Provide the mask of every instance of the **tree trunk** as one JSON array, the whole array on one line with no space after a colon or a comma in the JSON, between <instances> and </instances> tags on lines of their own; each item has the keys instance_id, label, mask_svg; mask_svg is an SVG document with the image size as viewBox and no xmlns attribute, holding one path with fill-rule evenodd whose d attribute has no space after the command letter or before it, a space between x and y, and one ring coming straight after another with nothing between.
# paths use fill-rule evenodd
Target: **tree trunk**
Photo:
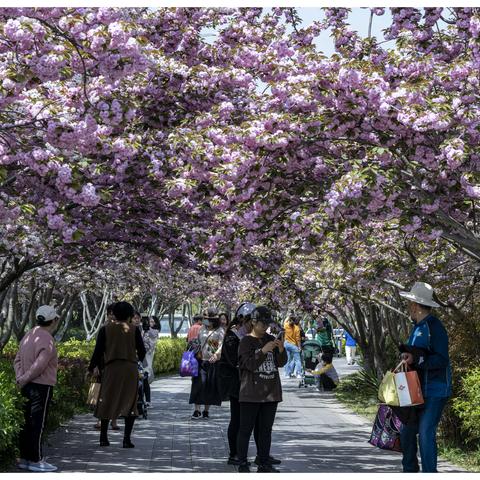
<instances>
[{"instance_id":1,"label":"tree trunk","mask_svg":"<svg viewBox=\"0 0 480 480\"><path fill-rule=\"evenodd\" d=\"M70 301L69 306L67 311L63 314L65 319L61 328L57 328L57 330L54 335L57 342L58 341L62 341L68 329L71 319L72 319L75 302L75 298L74 298Z\"/></svg>"},{"instance_id":2,"label":"tree trunk","mask_svg":"<svg viewBox=\"0 0 480 480\"><path fill-rule=\"evenodd\" d=\"M174 323L175 317L175 308L171 308L168 314L168 318L170 330L171 338L177 338L177 332L176 332Z\"/></svg>"},{"instance_id":3,"label":"tree trunk","mask_svg":"<svg viewBox=\"0 0 480 480\"><path fill-rule=\"evenodd\" d=\"M11 336L13 327L14 315L14 296L11 288L6 303L0 312L0 353L7 343Z\"/></svg>"}]
</instances>

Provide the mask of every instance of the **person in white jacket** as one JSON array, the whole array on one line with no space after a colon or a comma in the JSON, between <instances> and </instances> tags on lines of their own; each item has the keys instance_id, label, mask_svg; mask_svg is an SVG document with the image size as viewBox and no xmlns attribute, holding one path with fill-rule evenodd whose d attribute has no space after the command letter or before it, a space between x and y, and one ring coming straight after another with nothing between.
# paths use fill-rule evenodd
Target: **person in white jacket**
<instances>
[{"instance_id":1,"label":"person in white jacket","mask_svg":"<svg viewBox=\"0 0 480 480\"><path fill-rule=\"evenodd\" d=\"M157 316L151 316L143 324L143 337L145 346L147 351L144 363L145 368L148 373L148 377L144 384L147 405L150 406L151 401L151 397L149 384L153 382L154 377L153 364L157 341L161 328L159 320Z\"/></svg>"}]
</instances>

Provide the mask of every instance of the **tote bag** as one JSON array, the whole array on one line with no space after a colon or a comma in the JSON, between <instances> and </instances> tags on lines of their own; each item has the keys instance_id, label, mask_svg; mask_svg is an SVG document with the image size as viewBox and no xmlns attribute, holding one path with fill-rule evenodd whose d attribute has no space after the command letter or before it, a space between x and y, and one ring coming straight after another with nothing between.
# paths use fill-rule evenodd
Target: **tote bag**
<instances>
[{"instance_id":1,"label":"tote bag","mask_svg":"<svg viewBox=\"0 0 480 480\"><path fill-rule=\"evenodd\" d=\"M97 381L91 383L88 393L87 398L87 402L85 403L91 407L95 407L98 401L101 385L102 384Z\"/></svg>"},{"instance_id":2,"label":"tote bag","mask_svg":"<svg viewBox=\"0 0 480 480\"><path fill-rule=\"evenodd\" d=\"M378 399L383 403L387 405L395 406L399 406L400 404L395 382L395 373L392 371L387 371L383 378L378 391Z\"/></svg>"},{"instance_id":3,"label":"tote bag","mask_svg":"<svg viewBox=\"0 0 480 480\"><path fill-rule=\"evenodd\" d=\"M193 351L185 351L182 356L180 367L180 376L184 377L186 376L197 377L198 373L199 365L197 360Z\"/></svg>"},{"instance_id":4,"label":"tote bag","mask_svg":"<svg viewBox=\"0 0 480 480\"><path fill-rule=\"evenodd\" d=\"M399 406L404 407L424 404L424 399L422 393L420 381L417 372L413 370L408 370L408 367L406 363L402 363L399 371L395 373L395 386L399 401Z\"/></svg>"},{"instance_id":5,"label":"tote bag","mask_svg":"<svg viewBox=\"0 0 480 480\"><path fill-rule=\"evenodd\" d=\"M372 445L381 449L400 452L402 451L400 441L400 433L403 425L399 419L388 405L382 404L379 407L373 426L370 438L368 442Z\"/></svg>"}]
</instances>

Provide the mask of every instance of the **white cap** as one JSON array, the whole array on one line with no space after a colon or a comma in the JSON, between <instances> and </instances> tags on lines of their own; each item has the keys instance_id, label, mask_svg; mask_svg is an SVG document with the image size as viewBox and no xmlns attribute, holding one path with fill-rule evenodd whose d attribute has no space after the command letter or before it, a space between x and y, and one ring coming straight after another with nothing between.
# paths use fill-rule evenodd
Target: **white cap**
<instances>
[{"instance_id":1,"label":"white cap","mask_svg":"<svg viewBox=\"0 0 480 480\"><path fill-rule=\"evenodd\" d=\"M433 300L433 290L432 286L426 283L422 282L416 282L412 288L410 292L401 291L399 295L418 304L433 307L440 307L440 305Z\"/></svg>"},{"instance_id":2,"label":"white cap","mask_svg":"<svg viewBox=\"0 0 480 480\"><path fill-rule=\"evenodd\" d=\"M57 312L53 306L47 305L43 305L38 308L36 312L36 317L38 321L39 319L42 323L49 322L55 319L59 316ZM43 318L38 318L41 317Z\"/></svg>"}]
</instances>

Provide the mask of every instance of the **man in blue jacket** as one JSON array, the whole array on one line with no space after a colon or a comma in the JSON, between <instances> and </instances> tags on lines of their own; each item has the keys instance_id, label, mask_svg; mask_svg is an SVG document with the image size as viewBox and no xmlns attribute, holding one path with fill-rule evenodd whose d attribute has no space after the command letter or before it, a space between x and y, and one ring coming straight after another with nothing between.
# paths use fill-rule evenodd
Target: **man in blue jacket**
<instances>
[{"instance_id":1,"label":"man in blue jacket","mask_svg":"<svg viewBox=\"0 0 480 480\"><path fill-rule=\"evenodd\" d=\"M452 392L451 367L448 350L448 335L446 329L438 318L431 313L432 307L440 307L433 299L433 289L428 283L416 282L410 292L400 292L401 296L409 300L408 305L409 314L415 323L407 344L403 349L402 358L418 372L425 402L423 408L419 409L418 423L404 425L401 435L401 444L403 452L403 458L402 463L404 472L419 472L417 453L417 432L419 437L418 442L420 450L422 472L437 472L437 451L436 434L441 415L447 401Z\"/></svg>"}]
</instances>

